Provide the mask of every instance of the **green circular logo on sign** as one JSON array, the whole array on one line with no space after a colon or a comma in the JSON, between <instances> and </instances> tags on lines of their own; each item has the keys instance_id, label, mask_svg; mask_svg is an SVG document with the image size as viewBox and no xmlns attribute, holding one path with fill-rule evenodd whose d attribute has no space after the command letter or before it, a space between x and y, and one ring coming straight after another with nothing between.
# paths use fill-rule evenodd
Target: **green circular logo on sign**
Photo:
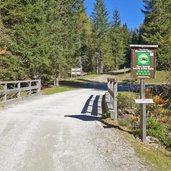
<instances>
[{"instance_id":1,"label":"green circular logo on sign","mask_svg":"<svg viewBox=\"0 0 171 171\"><path fill-rule=\"evenodd\" d=\"M150 54L147 52L139 52L138 55L138 65L143 66L143 65L147 66L150 65Z\"/></svg>"}]
</instances>

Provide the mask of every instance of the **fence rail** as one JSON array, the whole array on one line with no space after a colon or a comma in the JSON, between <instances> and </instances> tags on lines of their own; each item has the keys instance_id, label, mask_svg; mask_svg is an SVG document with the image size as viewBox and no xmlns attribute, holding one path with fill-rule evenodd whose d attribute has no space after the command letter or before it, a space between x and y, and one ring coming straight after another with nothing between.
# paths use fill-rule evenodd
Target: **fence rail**
<instances>
[{"instance_id":1,"label":"fence rail","mask_svg":"<svg viewBox=\"0 0 171 171\"><path fill-rule=\"evenodd\" d=\"M0 105L10 101L13 100L15 100L14 101L23 97L24 96L30 96L34 94L39 94L41 89L41 80L25 80L23 81L6 81L0 82Z\"/></svg>"},{"instance_id":2,"label":"fence rail","mask_svg":"<svg viewBox=\"0 0 171 171\"><path fill-rule=\"evenodd\" d=\"M109 110L111 114L111 118L117 120L117 94L118 96L117 90L118 84L117 79L109 78L107 80L108 93L107 91L106 98L106 102Z\"/></svg>"}]
</instances>

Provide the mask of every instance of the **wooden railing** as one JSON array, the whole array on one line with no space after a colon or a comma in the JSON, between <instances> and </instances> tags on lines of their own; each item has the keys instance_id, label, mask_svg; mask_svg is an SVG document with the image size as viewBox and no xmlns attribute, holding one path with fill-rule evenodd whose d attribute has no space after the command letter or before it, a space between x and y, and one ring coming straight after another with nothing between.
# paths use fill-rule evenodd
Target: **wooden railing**
<instances>
[{"instance_id":1,"label":"wooden railing","mask_svg":"<svg viewBox=\"0 0 171 171\"><path fill-rule=\"evenodd\" d=\"M110 78L108 78L107 82L108 92L106 94L106 102L109 110L111 114L111 118L117 120L117 94L118 96L117 89L118 83L116 79Z\"/></svg>"},{"instance_id":2,"label":"wooden railing","mask_svg":"<svg viewBox=\"0 0 171 171\"><path fill-rule=\"evenodd\" d=\"M1 102L0 100L0 105L13 100L15 101L16 100L24 97L33 95L38 94L40 93L41 87L41 80L26 80L22 81L6 81L0 82L0 96Z\"/></svg>"}]
</instances>

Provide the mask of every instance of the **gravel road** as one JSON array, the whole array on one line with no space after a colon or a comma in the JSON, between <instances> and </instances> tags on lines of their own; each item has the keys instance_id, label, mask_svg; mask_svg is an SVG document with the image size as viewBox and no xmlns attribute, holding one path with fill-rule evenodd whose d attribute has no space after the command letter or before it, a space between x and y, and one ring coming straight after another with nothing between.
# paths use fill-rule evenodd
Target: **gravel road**
<instances>
[{"instance_id":1,"label":"gravel road","mask_svg":"<svg viewBox=\"0 0 171 171\"><path fill-rule=\"evenodd\" d=\"M86 113L92 105L89 103L93 94L96 97L105 93L103 91L91 89L81 89L48 96L42 96L36 99L30 100L11 107L0 112L0 171L126 171L124 170L133 171L141 171L149 170L142 160L137 157L134 150L129 143L122 138L119 131L113 128L105 128L103 124L99 121L98 117L94 116L91 112Z\"/></svg>"}]
</instances>

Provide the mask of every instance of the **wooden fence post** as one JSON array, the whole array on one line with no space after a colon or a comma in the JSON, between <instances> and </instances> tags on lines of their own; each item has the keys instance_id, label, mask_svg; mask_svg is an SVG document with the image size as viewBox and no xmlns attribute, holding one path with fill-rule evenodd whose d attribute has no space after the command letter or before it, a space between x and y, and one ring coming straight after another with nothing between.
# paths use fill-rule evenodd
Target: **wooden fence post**
<instances>
[{"instance_id":1,"label":"wooden fence post","mask_svg":"<svg viewBox=\"0 0 171 171\"><path fill-rule=\"evenodd\" d=\"M114 108L113 106L114 112L114 118L113 119L117 120L117 95L118 95L117 91L117 87L118 85L116 81L114 84L113 90L114 92L114 97L113 104Z\"/></svg>"},{"instance_id":2,"label":"wooden fence post","mask_svg":"<svg viewBox=\"0 0 171 171\"><path fill-rule=\"evenodd\" d=\"M116 79L108 79L108 84L107 82L108 87L109 101L109 107L111 110L111 118L115 120L117 120L117 88L118 84Z\"/></svg>"},{"instance_id":3,"label":"wooden fence post","mask_svg":"<svg viewBox=\"0 0 171 171\"><path fill-rule=\"evenodd\" d=\"M31 84L33 82L29 81L29 95L30 97L32 93Z\"/></svg>"},{"instance_id":4,"label":"wooden fence post","mask_svg":"<svg viewBox=\"0 0 171 171\"><path fill-rule=\"evenodd\" d=\"M17 85L18 90L17 97L18 98L20 98L21 94L20 90L21 86L21 82L18 82Z\"/></svg>"},{"instance_id":5,"label":"wooden fence post","mask_svg":"<svg viewBox=\"0 0 171 171\"><path fill-rule=\"evenodd\" d=\"M39 81L37 82L38 88L37 93L39 94L41 90L41 80L37 80Z\"/></svg>"},{"instance_id":6,"label":"wooden fence post","mask_svg":"<svg viewBox=\"0 0 171 171\"><path fill-rule=\"evenodd\" d=\"M3 101L7 101L7 83L4 83L3 89L4 87L4 92Z\"/></svg>"}]
</instances>

